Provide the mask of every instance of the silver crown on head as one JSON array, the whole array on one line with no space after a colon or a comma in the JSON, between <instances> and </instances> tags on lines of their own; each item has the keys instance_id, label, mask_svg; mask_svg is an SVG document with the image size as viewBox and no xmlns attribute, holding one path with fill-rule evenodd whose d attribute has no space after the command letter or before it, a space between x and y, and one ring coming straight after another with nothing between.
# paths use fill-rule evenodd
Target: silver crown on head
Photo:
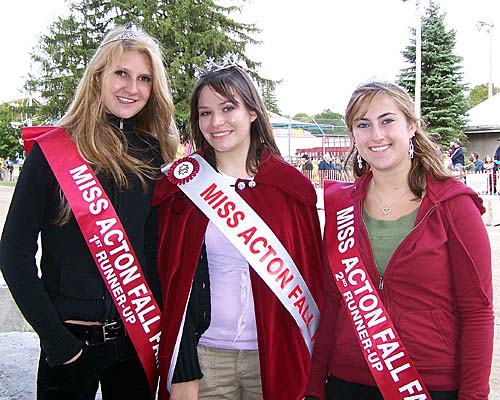
<instances>
[{"instance_id":1,"label":"silver crown on head","mask_svg":"<svg viewBox=\"0 0 500 400\"><path fill-rule=\"evenodd\" d=\"M156 46L156 43L147 35L140 31L136 30L129 26L127 29L116 36L110 39L103 41L99 47L101 48L106 45L113 42L119 41L130 40L134 40L143 42L151 44Z\"/></svg>"},{"instance_id":2,"label":"silver crown on head","mask_svg":"<svg viewBox=\"0 0 500 400\"><path fill-rule=\"evenodd\" d=\"M205 64L205 68L196 67L196 69L201 75L205 75L212 72L216 72L228 69L232 67L237 67L238 65L235 60L235 54L229 53L222 57L222 61L219 63L217 63L214 57L208 57Z\"/></svg>"}]
</instances>

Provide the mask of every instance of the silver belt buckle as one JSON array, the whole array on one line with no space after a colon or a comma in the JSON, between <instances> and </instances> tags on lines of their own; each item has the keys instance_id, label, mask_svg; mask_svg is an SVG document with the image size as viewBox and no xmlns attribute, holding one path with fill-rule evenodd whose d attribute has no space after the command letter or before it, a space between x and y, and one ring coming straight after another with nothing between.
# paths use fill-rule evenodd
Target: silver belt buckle
<instances>
[{"instance_id":1,"label":"silver belt buckle","mask_svg":"<svg viewBox=\"0 0 500 400\"><path fill-rule=\"evenodd\" d=\"M106 342L110 340L116 339L116 337L108 337L109 333L108 332L108 328L110 328L110 330L113 330L113 327L118 324L118 321L112 321L114 322L104 323L106 324L102 325L103 337L103 341Z\"/></svg>"}]
</instances>

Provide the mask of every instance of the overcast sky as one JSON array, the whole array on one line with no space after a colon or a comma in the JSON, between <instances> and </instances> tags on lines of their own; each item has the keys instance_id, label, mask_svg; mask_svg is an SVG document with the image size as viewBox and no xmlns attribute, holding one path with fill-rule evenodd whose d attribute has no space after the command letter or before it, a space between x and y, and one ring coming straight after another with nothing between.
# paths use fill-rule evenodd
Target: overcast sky
<instances>
[{"instance_id":1,"label":"overcast sky","mask_svg":"<svg viewBox=\"0 0 500 400\"><path fill-rule=\"evenodd\" d=\"M401 52L409 42L409 27L415 23L415 0L346 0L342 1L320 0L295 1L291 0L250 0L245 4L242 14L232 14L233 19L255 23L262 31L257 37L263 44L250 47L247 51L251 58L262 63L260 70L261 75L276 80L282 80L276 91L279 108L284 115L302 112L313 114L327 108L342 113L352 91L359 83L372 79L394 80L405 62ZM45 31L56 17L65 13L68 8L64 0L16 0L2 3L0 17L0 33L3 40L3 58L0 69L3 80L0 91L0 102L22 96L20 90L30 67L29 51L37 44L37 35ZM493 82L500 87L500 0L477 0L471 1L439 0L440 8L446 15L445 22L448 28L457 31L456 54L463 57L464 82L472 86L489 82L489 34L476 28L476 22L483 21L495 25L491 34L493 46ZM421 0L422 9L427 4L427 0Z\"/></svg>"}]
</instances>

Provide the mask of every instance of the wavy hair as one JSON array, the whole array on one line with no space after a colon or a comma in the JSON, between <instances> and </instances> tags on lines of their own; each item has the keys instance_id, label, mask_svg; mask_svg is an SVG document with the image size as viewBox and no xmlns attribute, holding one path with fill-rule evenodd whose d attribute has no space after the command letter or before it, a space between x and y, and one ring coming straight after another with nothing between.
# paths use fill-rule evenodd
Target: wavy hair
<instances>
[{"instance_id":1,"label":"wavy hair","mask_svg":"<svg viewBox=\"0 0 500 400\"><path fill-rule=\"evenodd\" d=\"M124 51L137 51L147 56L151 63L153 79L151 95L146 105L137 115L137 129L159 141L161 155L166 162L174 159L177 150L178 136L174 121L174 107L169 87L162 53L156 41L145 33L139 30L139 38L116 40L116 37L131 28L121 26L108 33L86 68L77 88L72 103L58 124L66 129L75 142L83 157L98 168L110 172L121 188L127 186L127 179L124 171L127 170L138 176L142 181L144 176L151 176L155 169L143 161L128 154L124 145L107 120L99 78L104 69L123 57Z\"/></svg>"},{"instance_id":2,"label":"wavy hair","mask_svg":"<svg viewBox=\"0 0 500 400\"><path fill-rule=\"evenodd\" d=\"M112 176L119 188L128 188L127 172L137 176L145 189L145 178L153 179L159 177L159 169L136 157L127 153L126 145L116 133L107 119L99 77L107 67L112 66L121 59L126 51L136 51L145 55L150 60L152 71L152 90L146 105L137 115L136 129L145 135L158 140L160 153L164 162L171 162L175 157L179 140L174 118L174 106L170 90L162 51L157 41L139 29L123 26L119 26L107 34L87 66L77 88L72 102L64 116L58 121L57 125L65 128L75 143L81 155L99 171L103 170ZM63 222L69 219L69 209L63 198L61 216ZM133 32L133 36L127 36L126 31Z\"/></svg>"},{"instance_id":3,"label":"wavy hair","mask_svg":"<svg viewBox=\"0 0 500 400\"><path fill-rule=\"evenodd\" d=\"M249 172L256 173L259 165L262 152L262 147L266 148L273 154L280 156L280 152L276 143L266 108L255 86L248 75L239 66L232 66L232 67L216 71L206 73L198 80L193 90L190 101L190 131L192 140L196 149L203 149L204 154L208 161L215 165L215 154L213 148L208 144L201 131L199 125L199 116L198 105L201 92L204 87L208 86L220 95L237 105L239 103L234 96L239 95L242 99L247 109L255 113L257 117L251 124L250 134L251 136L251 142L246 161L246 167Z\"/></svg>"},{"instance_id":4,"label":"wavy hair","mask_svg":"<svg viewBox=\"0 0 500 400\"><path fill-rule=\"evenodd\" d=\"M365 161L360 169L356 160L358 152L354 142L353 127L356 120L365 115L370 105L378 95L386 95L391 97L397 104L409 123L413 123L416 128L415 135L412 139L414 146L414 156L411 160L411 167L408 177L409 188L416 197L421 199L426 186L426 173L428 172L437 180L445 180L451 177L450 173L444 166L440 154L439 145L432 140L425 128L425 123L415 115L414 101L404 89L394 83L375 81L360 85L352 94L345 112L345 120L353 145L346 160L346 165L351 161L355 177L360 177L371 169L370 165Z\"/></svg>"}]
</instances>

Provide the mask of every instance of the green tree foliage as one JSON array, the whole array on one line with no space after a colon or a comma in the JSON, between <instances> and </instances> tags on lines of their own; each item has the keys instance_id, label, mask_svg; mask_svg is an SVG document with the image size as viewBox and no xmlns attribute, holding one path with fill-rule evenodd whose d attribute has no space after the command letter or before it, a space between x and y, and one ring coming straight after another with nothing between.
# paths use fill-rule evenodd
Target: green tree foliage
<instances>
[{"instance_id":1,"label":"green tree foliage","mask_svg":"<svg viewBox=\"0 0 500 400\"><path fill-rule=\"evenodd\" d=\"M22 155L22 146L19 141L21 133L20 128L21 124L16 124L19 119L18 104L11 104L5 103L0 105L0 157L4 158L9 157L13 158L14 154L18 151Z\"/></svg>"},{"instance_id":2,"label":"green tree foliage","mask_svg":"<svg viewBox=\"0 0 500 400\"><path fill-rule=\"evenodd\" d=\"M468 98L470 105L471 108L488 99L488 84L482 84L474 87L470 92ZM493 95L499 92L500 92L500 88L497 87L496 88L494 84L492 88L493 90Z\"/></svg>"},{"instance_id":3,"label":"green tree foliage","mask_svg":"<svg viewBox=\"0 0 500 400\"><path fill-rule=\"evenodd\" d=\"M112 0L104 2L100 0L70 0L70 17L60 18L50 27L48 34L41 36L39 45L32 55L33 59L40 67L40 74L32 76L27 85L27 89L39 92L46 103L44 110L45 116L50 117L62 115L70 102L77 84L91 56L95 51L105 32L117 25L128 23L136 24L158 39L162 45L164 52L179 125L181 129L187 125L189 110L189 98L197 77L196 66L203 66L209 56L220 60L226 53L233 53L240 64L246 67L252 77L261 88L265 88L266 95L270 96L275 86L275 82L260 77L256 71L259 64L246 56L244 51L247 44L259 44L252 36L260 31L255 25L238 22L230 18L230 14L241 10L241 5L222 6L211 0L141 0Z\"/></svg>"},{"instance_id":4,"label":"green tree foliage","mask_svg":"<svg viewBox=\"0 0 500 400\"><path fill-rule=\"evenodd\" d=\"M319 113L314 115L314 117L318 123L328 123L328 121L337 120L343 120L343 115L339 113L331 111L330 109L326 109Z\"/></svg>"},{"instance_id":5,"label":"green tree foliage","mask_svg":"<svg viewBox=\"0 0 500 400\"><path fill-rule=\"evenodd\" d=\"M327 133L336 135L338 134L345 135L347 134L347 128L346 128L343 115L339 113L331 111L330 109L326 109L319 113L313 116L315 122L318 124L331 125L331 131Z\"/></svg>"},{"instance_id":6,"label":"green tree foliage","mask_svg":"<svg viewBox=\"0 0 500 400\"><path fill-rule=\"evenodd\" d=\"M26 90L31 93L37 93L43 102L40 112L42 119L48 122L61 117L71 102L77 85L83 74L85 68L95 51L103 35L109 28L112 22L104 16L109 12L109 2L102 6L100 1L84 0L77 3L70 3L70 15L66 17L59 17L49 28L48 32L40 36L38 46L31 52L33 63L39 67L37 72L31 74L25 86Z\"/></svg>"},{"instance_id":7,"label":"green tree foliage","mask_svg":"<svg viewBox=\"0 0 500 400\"><path fill-rule=\"evenodd\" d=\"M330 109L326 109L312 116L306 113L299 113L294 115L292 119L308 124L313 124L308 128L315 136L347 135L347 128L346 128L343 115L334 111L333 113Z\"/></svg>"},{"instance_id":8,"label":"green tree foliage","mask_svg":"<svg viewBox=\"0 0 500 400\"><path fill-rule=\"evenodd\" d=\"M262 98L265 105L268 111L273 113L280 114L280 112L275 94L276 85L281 82L276 82L268 81L261 84Z\"/></svg>"},{"instance_id":9,"label":"green tree foliage","mask_svg":"<svg viewBox=\"0 0 500 400\"><path fill-rule=\"evenodd\" d=\"M305 113L298 113L293 116L293 119L298 121L308 123L312 123L313 121L312 117L309 114Z\"/></svg>"},{"instance_id":10,"label":"green tree foliage","mask_svg":"<svg viewBox=\"0 0 500 400\"><path fill-rule=\"evenodd\" d=\"M466 123L466 113L469 108L469 104L464 94L467 87L462 83L463 75L461 68L462 58L454 54L456 32L452 30L447 30L444 22L445 14L441 13L437 2L431 0L421 20L422 26L422 53L421 115L428 127L429 131L433 132L443 145L448 145L453 138L466 139L463 129ZM410 43L402 53L410 65L409 67L400 71L399 83L411 93L415 91L415 58L416 60L415 29L411 29L412 35Z\"/></svg>"}]
</instances>

